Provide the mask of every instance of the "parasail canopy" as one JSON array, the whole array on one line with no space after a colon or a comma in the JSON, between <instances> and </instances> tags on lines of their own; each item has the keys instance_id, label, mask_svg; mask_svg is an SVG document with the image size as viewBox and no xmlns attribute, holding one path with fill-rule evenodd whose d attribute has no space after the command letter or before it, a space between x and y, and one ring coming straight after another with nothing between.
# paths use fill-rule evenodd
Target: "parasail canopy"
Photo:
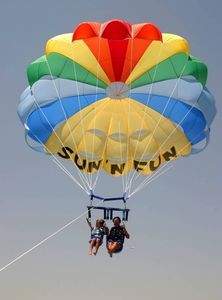
<instances>
[{"instance_id":1,"label":"parasail canopy","mask_svg":"<svg viewBox=\"0 0 222 300\"><path fill-rule=\"evenodd\" d=\"M154 24L146 23L132 25L121 20L112 20L105 23L86 22L79 25L74 32L60 35L47 41L45 55L32 62L28 67L27 73L29 84L28 88L23 92L18 108L18 114L26 129L26 139L33 149L47 154L54 155L66 160L71 160L81 172L93 174L103 168L109 175L118 176L124 175L133 170L142 174L147 175L155 171L163 164L182 156L188 156L204 149L208 143L209 137L209 129L216 112L213 96L206 87L207 75L207 67L202 61L190 54L188 41L175 34L162 33Z\"/></svg>"}]
</instances>

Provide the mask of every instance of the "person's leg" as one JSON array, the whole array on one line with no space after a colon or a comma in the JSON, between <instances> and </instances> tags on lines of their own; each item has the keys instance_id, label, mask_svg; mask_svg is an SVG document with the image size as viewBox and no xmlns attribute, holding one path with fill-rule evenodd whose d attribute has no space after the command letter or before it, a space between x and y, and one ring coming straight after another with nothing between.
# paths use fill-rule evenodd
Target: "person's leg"
<instances>
[{"instance_id":1,"label":"person's leg","mask_svg":"<svg viewBox=\"0 0 222 300\"><path fill-rule=\"evenodd\" d=\"M93 248L95 245L95 241L93 238L90 243L90 246L89 255L92 255Z\"/></svg>"},{"instance_id":2,"label":"person's leg","mask_svg":"<svg viewBox=\"0 0 222 300\"><path fill-rule=\"evenodd\" d=\"M122 245L118 242L114 242L111 246L110 249L113 253L114 252L120 248L121 246Z\"/></svg>"},{"instance_id":3,"label":"person's leg","mask_svg":"<svg viewBox=\"0 0 222 300\"><path fill-rule=\"evenodd\" d=\"M117 242L113 242L113 243L109 245L109 251L108 249L110 257L112 257L113 253L121 248L121 243Z\"/></svg>"},{"instance_id":4,"label":"person's leg","mask_svg":"<svg viewBox=\"0 0 222 300\"><path fill-rule=\"evenodd\" d=\"M109 241L107 247L108 252L110 256L111 258L112 256L112 250L111 250L114 243L113 241Z\"/></svg>"},{"instance_id":5,"label":"person's leg","mask_svg":"<svg viewBox=\"0 0 222 300\"><path fill-rule=\"evenodd\" d=\"M96 255L100 246L101 240L100 239L96 239L96 243L95 248L94 255Z\"/></svg>"}]
</instances>

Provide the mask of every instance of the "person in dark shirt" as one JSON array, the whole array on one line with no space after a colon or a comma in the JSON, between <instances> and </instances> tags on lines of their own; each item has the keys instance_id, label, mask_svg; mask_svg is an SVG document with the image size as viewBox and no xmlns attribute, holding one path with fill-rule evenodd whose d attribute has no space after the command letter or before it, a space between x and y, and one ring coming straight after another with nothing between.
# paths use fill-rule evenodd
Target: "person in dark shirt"
<instances>
[{"instance_id":1,"label":"person in dark shirt","mask_svg":"<svg viewBox=\"0 0 222 300\"><path fill-rule=\"evenodd\" d=\"M130 236L126 229L125 225L120 225L121 223L121 219L118 217L114 217L113 221L114 225L110 230L107 240L107 247L110 257L112 257L113 253L119 252L122 250L125 236L128 240L130 237Z\"/></svg>"}]
</instances>

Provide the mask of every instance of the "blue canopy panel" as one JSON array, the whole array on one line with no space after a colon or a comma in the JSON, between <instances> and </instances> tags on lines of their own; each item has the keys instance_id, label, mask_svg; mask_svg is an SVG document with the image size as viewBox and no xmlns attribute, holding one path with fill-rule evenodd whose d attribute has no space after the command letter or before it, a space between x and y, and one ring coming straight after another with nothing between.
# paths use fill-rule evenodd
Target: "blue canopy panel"
<instances>
[{"instance_id":1,"label":"blue canopy panel","mask_svg":"<svg viewBox=\"0 0 222 300\"><path fill-rule=\"evenodd\" d=\"M194 107L179 100L172 98L157 95L141 94L132 93L129 97L141 103L158 112L173 122L178 125L183 129L184 133L191 144L194 145L205 139L206 137L205 131L207 123L203 114L200 110Z\"/></svg>"},{"instance_id":2,"label":"blue canopy panel","mask_svg":"<svg viewBox=\"0 0 222 300\"><path fill-rule=\"evenodd\" d=\"M30 115L27 120L27 125L29 129L28 135L34 140L39 143L40 141L44 144L50 136L55 128L62 122L69 118L77 112L93 103L106 97L106 94L98 94L94 95L88 95L76 96L59 99L47 105L41 107L33 111Z\"/></svg>"}]
</instances>

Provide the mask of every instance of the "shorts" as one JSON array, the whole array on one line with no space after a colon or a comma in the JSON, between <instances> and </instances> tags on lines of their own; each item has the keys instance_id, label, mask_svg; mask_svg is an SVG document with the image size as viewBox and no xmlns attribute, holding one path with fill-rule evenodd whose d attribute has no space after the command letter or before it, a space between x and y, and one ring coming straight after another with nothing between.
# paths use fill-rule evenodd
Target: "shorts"
<instances>
[{"instance_id":1,"label":"shorts","mask_svg":"<svg viewBox=\"0 0 222 300\"><path fill-rule=\"evenodd\" d=\"M93 241L100 240L100 245L102 245L103 241L103 239L99 237L91 237L91 239L89 241L90 244L92 240Z\"/></svg>"},{"instance_id":2,"label":"shorts","mask_svg":"<svg viewBox=\"0 0 222 300\"><path fill-rule=\"evenodd\" d=\"M122 245L123 244L122 240L116 237L115 237L111 239L108 239L108 243L111 242L117 242L117 243Z\"/></svg>"},{"instance_id":3,"label":"shorts","mask_svg":"<svg viewBox=\"0 0 222 300\"><path fill-rule=\"evenodd\" d=\"M119 246L114 253L118 253L122 251L123 247L123 241L121 239L115 238L111 238L113 239L108 239L107 242L107 247L109 243L109 242L113 242L111 243L117 242Z\"/></svg>"}]
</instances>

